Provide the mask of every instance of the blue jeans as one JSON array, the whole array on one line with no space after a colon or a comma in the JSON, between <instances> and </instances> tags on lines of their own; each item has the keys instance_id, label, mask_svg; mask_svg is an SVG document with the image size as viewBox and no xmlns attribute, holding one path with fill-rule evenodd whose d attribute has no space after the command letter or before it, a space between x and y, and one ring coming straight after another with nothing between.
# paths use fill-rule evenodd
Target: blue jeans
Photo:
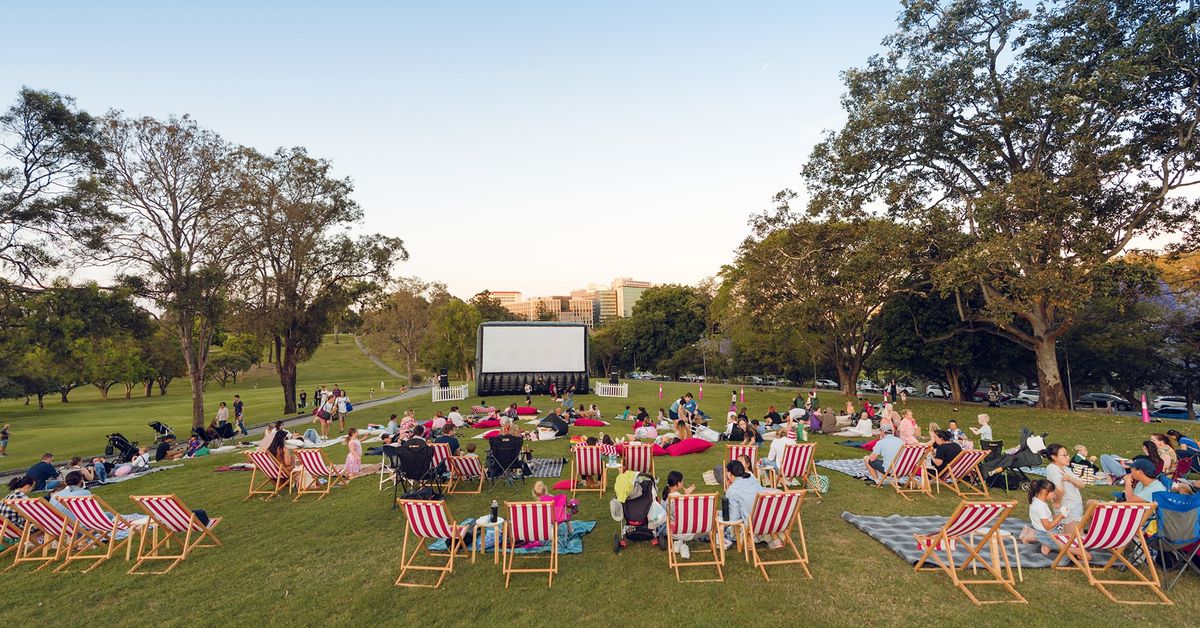
<instances>
[{"instance_id":1,"label":"blue jeans","mask_svg":"<svg viewBox=\"0 0 1200 628\"><path fill-rule=\"evenodd\" d=\"M237 419L237 426L242 435L248 435L248 431L247 431L242 418L239 416Z\"/></svg>"},{"instance_id":2,"label":"blue jeans","mask_svg":"<svg viewBox=\"0 0 1200 628\"><path fill-rule=\"evenodd\" d=\"M59 479L48 479L45 484L44 490L50 491L54 489L62 483Z\"/></svg>"},{"instance_id":3,"label":"blue jeans","mask_svg":"<svg viewBox=\"0 0 1200 628\"><path fill-rule=\"evenodd\" d=\"M1106 454L1102 454L1099 459L1101 467L1114 480L1122 477L1128 473L1128 469L1122 466L1117 456Z\"/></svg>"},{"instance_id":4,"label":"blue jeans","mask_svg":"<svg viewBox=\"0 0 1200 628\"><path fill-rule=\"evenodd\" d=\"M96 463L93 468L94 470L94 475L96 480L104 484L107 480L107 471L106 466L102 463Z\"/></svg>"}]
</instances>

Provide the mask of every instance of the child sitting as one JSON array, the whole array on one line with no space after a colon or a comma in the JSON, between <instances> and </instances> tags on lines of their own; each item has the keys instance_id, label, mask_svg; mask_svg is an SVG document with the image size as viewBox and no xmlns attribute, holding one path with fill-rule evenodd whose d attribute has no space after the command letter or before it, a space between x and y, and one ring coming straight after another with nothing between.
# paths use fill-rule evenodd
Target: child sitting
<instances>
[{"instance_id":1,"label":"child sitting","mask_svg":"<svg viewBox=\"0 0 1200 628\"><path fill-rule=\"evenodd\" d=\"M1050 555L1053 541L1050 535L1061 531L1060 526L1068 514L1068 508L1062 507L1058 515L1054 515L1050 503L1053 499L1055 485L1047 479L1040 479L1033 482L1028 497L1031 526L1026 526L1022 531L1020 537L1023 543L1030 543L1041 542L1040 552L1044 555Z\"/></svg>"},{"instance_id":2,"label":"child sitting","mask_svg":"<svg viewBox=\"0 0 1200 628\"><path fill-rule=\"evenodd\" d=\"M532 492L534 498L541 501L554 503L554 515L556 523L565 523L567 528L567 534L569 535L573 533L572 519L573 509L577 512L578 504L573 500L568 500L568 496L564 494L553 495L549 494L547 486L542 481L538 481L534 484Z\"/></svg>"}]
</instances>

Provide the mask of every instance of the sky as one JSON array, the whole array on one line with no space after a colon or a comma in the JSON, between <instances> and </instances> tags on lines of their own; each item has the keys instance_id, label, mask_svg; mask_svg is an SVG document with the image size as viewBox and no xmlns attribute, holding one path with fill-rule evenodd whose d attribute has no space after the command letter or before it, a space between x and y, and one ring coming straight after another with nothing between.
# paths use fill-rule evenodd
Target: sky
<instances>
[{"instance_id":1,"label":"sky","mask_svg":"<svg viewBox=\"0 0 1200 628\"><path fill-rule=\"evenodd\" d=\"M5 7L4 64L0 66L0 99L14 99L21 86L59 91L93 114L117 108L132 116L189 114L230 141L268 151L298 145L334 163L336 175L351 177L366 218L359 230L401 237L411 255L395 274L445 282L452 293L466 299L480 290L517 290L529 295L559 294L618 277L691 284L717 273L749 231L747 221L785 187L802 188L799 170L823 131L841 126L841 71L863 64L893 27L899 4L893 0L830 3L780 2L577 3L573 2L333 3L283 2L234 3L60 2L53 4L54 28L34 28L48 19L48 5L26 2Z\"/></svg>"}]
</instances>

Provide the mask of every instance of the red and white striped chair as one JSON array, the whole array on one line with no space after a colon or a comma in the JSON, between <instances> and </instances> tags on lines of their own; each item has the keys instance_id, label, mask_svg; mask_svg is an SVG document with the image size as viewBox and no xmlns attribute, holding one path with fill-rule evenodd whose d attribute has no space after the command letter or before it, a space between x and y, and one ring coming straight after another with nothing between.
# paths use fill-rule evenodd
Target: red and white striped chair
<instances>
[{"instance_id":1,"label":"red and white striped chair","mask_svg":"<svg viewBox=\"0 0 1200 628\"><path fill-rule=\"evenodd\" d=\"M292 502L298 501L304 494L318 494L318 502L329 494L334 485L348 486L350 479L339 466L330 464L326 461L322 449L299 449L294 452L304 473L296 484L296 495Z\"/></svg>"},{"instance_id":2,"label":"red and white striped chair","mask_svg":"<svg viewBox=\"0 0 1200 628\"><path fill-rule=\"evenodd\" d=\"M758 463L757 457L758 449L755 445L733 444L729 444L726 448L727 450L726 461L736 460L740 456L746 456L750 461L750 467L746 470L753 475L757 475Z\"/></svg>"},{"instance_id":3,"label":"red and white striped chair","mask_svg":"<svg viewBox=\"0 0 1200 628\"><path fill-rule=\"evenodd\" d=\"M244 500L248 500L255 495L266 495L268 499L277 495L284 489L292 486L292 478L283 471L275 457L265 451L249 451L246 455L254 468L251 475L249 491ZM256 481L261 473L263 477L261 482Z\"/></svg>"},{"instance_id":4,"label":"red and white striped chair","mask_svg":"<svg viewBox=\"0 0 1200 628\"><path fill-rule=\"evenodd\" d=\"M130 496L148 516L150 521L148 530L143 533L139 543L136 562L128 573L135 574L147 573L160 574L167 573L189 557L194 548L207 547L218 547L222 544L213 531L221 521L222 517L210 517L207 525L175 495ZM152 561L171 561L162 571L144 572L139 570L143 564ZM153 536L148 548L146 540L147 536ZM175 552L168 553L173 547Z\"/></svg>"},{"instance_id":5,"label":"red and white striped chair","mask_svg":"<svg viewBox=\"0 0 1200 628\"><path fill-rule=\"evenodd\" d=\"M1001 525L1014 509L1015 502L976 502L962 501L940 530L932 534L914 534L918 547L924 552L914 567L916 571L942 570L951 578L953 584L965 593L974 604L1027 601L1015 590L1012 570L1003 546L997 539ZM972 586L999 586L1013 598L981 601L970 591ZM977 564L983 566L990 578L965 579L965 569ZM965 560L956 564L954 552L960 546L966 553ZM990 550L990 561L980 554L986 548ZM925 566L930 561L936 566Z\"/></svg>"},{"instance_id":6,"label":"red and white striped chair","mask_svg":"<svg viewBox=\"0 0 1200 628\"><path fill-rule=\"evenodd\" d=\"M906 444L900 450L895 457L883 480L884 485L890 481L897 492L907 500L912 501L907 493L922 493L933 499L932 489L926 469L925 462L931 450L928 445L916 445Z\"/></svg>"},{"instance_id":7,"label":"red and white striped chair","mask_svg":"<svg viewBox=\"0 0 1200 628\"><path fill-rule=\"evenodd\" d=\"M614 457L619 455L618 448L614 445L604 444L602 443L598 445L601 449L602 455L606 457Z\"/></svg>"},{"instance_id":8,"label":"red and white striped chair","mask_svg":"<svg viewBox=\"0 0 1200 628\"><path fill-rule=\"evenodd\" d=\"M64 539L69 531L70 521L46 500L41 498L19 498L4 500L6 504L18 513L25 521L15 554L14 561L5 571L25 562L38 562L43 563L34 571L39 571L58 559L66 550Z\"/></svg>"},{"instance_id":9,"label":"red and white striped chair","mask_svg":"<svg viewBox=\"0 0 1200 628\"><path fill-rule=\"evenodd\" d=\"M54 571L59 572L69 568L72 562L90 560L94 563L83 572L89 572L112 557L124 546L127 561L130 557L134 532L144 532L149 520L132 521L122 516L96 495L59 498L60 503L75 517L67 536L75 540L67 545L63 563Z\"/></svg>"},{"instance_id":10,"label":"red and white striped chair","mask_svg":"<svg viewBox=\"0 0 1200 628\"><path fill-rule=\"evenodd\" d=\"M669 567L675 571L678 581L682 582L680 568L712 566L716 568L717 578L713 579L689 580L688 582L724 581L723 572L723 556L717 548L718 536L715 530L715 512L716 494L672 494L667 502L667 546ZM699 551L711 553L711 560L684 560L676 553L675 542L692 539L700 535L706 535L708 539L708 549Z\"/></svg>"},{"instance_id":11,"label":"red and white striped chair","mask_svg":"<svg viewBox=\"0 0 1200 628\"><path fill-rule=\"evenodd\" d=\"M507 589L513 573L548 573L548 586L552 586L553 576L557 573L559 552L558 527L554 517L553 502L506 502L509 516L504 525L503 536L504 559L503 568ZM521 543L550 543L549 566L544 568L514 568L516 555L513 549ZM541 555L522 555L527 559L536 559Z\"/></svg>"},{"instance_id":12,"label":"red and white striped chair","mask_svg":"<svg viewBox=\"0 0 1200 628\"><path fill-rule=\"evenodd\" d=\"M1153 560L1145 560L1145 568L1139 569L1124 554L1129 547L1140 548L1143 558L1151 555L1145 537L1144 530L1157 505L1153 503L1127 503L1106 502L1089 504L1080 523L1087 523L1086 532L1081 524L1073 534L1056 534L1051 537L1060 544L1060 550L1052 565L1054 569L1084 571L1090 585L1094 586L1111 601L1129 604L1174 604L1163 592ZM1157 601L1143 601L1119 600L1108 590L1110 586L1145 587L1157 597ZM1133 579L1111 580L1099 580L1095 574L1107 572L1118 563L1132 575ZM1083 558L1084 553L1103 549L1111 553L1109 560L1100 567L1095 567Z\"/></svg>"},{"instance_id":13,"label":"red and white striped chair","mask_svg":"<svg viewBox=\"0 0 1200 628\"><path fill-rule=\"evenodd\" d=\"M798 480L798 490L811 490L820 496L820 490L819 483L814 482L815 488L809 489L810 479L817 477L815 462L815 451L816 443L798 443L785 446L779 466L778 478L778 487L784 491L796 489L790 485L793 480Z\"/></svg>"},{"instance_id":14,"label":"red and white striped chair","mask_svg":"<svg viewBox=\"0 0 1200 628\"><path fill-rule=\"evenodd\" d=\"M432 466L436 468L444 463L448 465L448 461L452 454L449 443L438 443L430 442L429 444L433 452Z\"/></svg>"},{"instance_id":15,"label":"red and white striped chair","mask_svg":"<svg viewBox=\"0 0 1200 628\"><path fill-rule=\"evenodd\" d=\"M983 449L962 451L939 472L935 474L934 481L939 493L943 484L960 497L965 499L971 497L989 497L988 487L979 466L990 451Z\"/></svg>"},{"instance_id":16,"label":"red and white striped chair","mask_svg":"<svg viewBox=\"0 0 1200 628\"><path fill-rule=\"evenodd\" d=\"M485 475L478 456L472 455L463 455L449 457L451 473L451 480L447 490L448 494L477 494L481 493ZM473 480L479 481L475 490L459 490L460 485Z\"/></svg>"},{"instance_id":17,"label":"red and white striped chair","mask_svg":"<svg viewBox=\"0 0 1200 628\"><path fill-rule=\"evenodd\" d=\"M653 445L648 443L627 442L623 446L622 456L624 468L628 471L633 471L654 476L655 472L653 449Z\"/></svg>"},{"instance_id":18,"label":"red and white striped chair","mask_svg":"<svg viewBox=\"0 0 1200 628\"><path fill-rule=\"evenodd\" d=\"M0 558L19 547L18 542L21 537L21 529L16 526L6 518L0 516L0 541L3 541L6 546L3 550L0 550Z\"/></svg>"},{"instance_id":19,"label":"red and white striped chair","mask_svg":"<svg viewBox=\"0 0 1200 628\"><path fill-rule=\"evenodd\" d=\"M454 522L447 512L444 501L436 500L410 500L402 499L397 501L405 514L406 524L401 557L401 571L395 583L396 586L427 587L437 588L453 569L455 556L461 551L465 551L464 537L467 527ZM404 581L405 576L414 571L432 571L441 573L433 585ZM427 556L447 556L446 563L432 566L414 564L418 556L423 550ZM428 552L426 541L446 538L449 550L448 554ZM411 554L408 549L409 538L413 536L414 544Z\"/></svg>"},{"instance_id":20,"label":"red and white striped chair","mask_svg":"<svg viewBox=\"0 0 1200 628\"><path fill-rule=\"evenodd\" d=\"M806 578L812 578L808 565L808 557L806 540L800 515L800 508L806 491L792 492L765 492L757 494L746 531L746 543L750 549L753 565L759 568L766 580L770 580L766 567L770 565L799 564ZM764 560L755 541L760 538L770 541L779 539L784 545L780 550L792 556L776 560ZM795 542L797 537L799 541L799 547Z\"/></svg>"},{"instance_id":21,"label":"red and white striped chair","mask_svg":"<svg viewBox=\"0 0 1200 628\"><path fill-rule=\"evenodd\" d=\"M600 446L581 445L573 449L571 478L572 482L572 498L579 492L598 492L602 498L606 488L607 478L607 469ZM586 486L584 476L589 477L591 482L596 482L599 486L591 487Z\"/></svg>"}]
</instances>

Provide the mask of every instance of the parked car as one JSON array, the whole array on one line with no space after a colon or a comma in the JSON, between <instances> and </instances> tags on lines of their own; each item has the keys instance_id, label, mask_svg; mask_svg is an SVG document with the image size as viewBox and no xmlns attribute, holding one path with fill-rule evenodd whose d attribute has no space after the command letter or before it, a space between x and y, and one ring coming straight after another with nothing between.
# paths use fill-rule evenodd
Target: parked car
<instances>
[{"instance_id":1,"label":"parked car","mask_svg":"<svg viewBox=\"0 0 1200 628\"><path fill-rule=\"evenodd\" d=\"M928 398L950 398L951 396L950 387L946 385L932 384L927 387L925 393Z\"/></svg>"},{"instance_id":2,"label":"parked car","mask_svg":"<svg viewBox=\"0 0 1200 628\"><path fill-rule=\"evenodd\" d=\"M1160 396L1155 398L1150 405L1155 410L1160 410L1166 408L1177 408L1186 409L1186 398L1182 396ZM1193 409L1200 411L1200 402L1193 402Z\"/></svg>"},{"instance_id":3,"label":"parked car","mask_svg":"<svg viewBox=\"0 0 1200 628\"><path fill-rule=\"evenodd\" d=\"M916 389L909 385L897 385L897 394L903 392L911 396L916 394Z\"/></svg>"},{"instance_id":4,"label":"parked car","mask_svg":"<svg viewBox=\"0 0 1200 628\"><path fill-rule=\"evenodd\" d=\"M1176 419L1180 419L1184 420L1188 419L1188 412L1186 408L1167 406L1150 413L1150 416L1157 418Z\"/></svg>"},{"instance_id":5,"label":"parked car","mask_svg":"<svg viewBox=\"0 0 1200 628\"><path fill-rule=\"evenodd\" d=\"M1001 401L1000 404L1006 406L1013 406L1030 407L1035 406L1037 402L1019 397L1014 397Z\"/></svg>"},{"instance_id":6,"label":"parked car","mask_svg":"<svg viewBox=\"0 0 1200 628\"><path fill-rule=\"evenodd\" d=\"M881 394L884 390L872 382L868 381L859 381L857 387L858 392L860 393Z\"/></svg>"},{"instance_id":7,"label":"parked car","mask_svg":"<svg viewBox=\"0 0 1200 628\"><path fill-rule=\"evenodd\" d=\"M1033 405L1040 401L1040 390L1036 389L1027 389L1019 391L1017 398L1023 399L1032 402Z\"/></svg>"},{"instance_id":8,"label":"parked car","mask_svg":"<svg viewBox=\"0 0 1200 628\"><path fill-rule=\"evenodd\" d=\"M754 385L761 385L763 382L763 378L756 376L749 376L745 378L747 383Z\"/></svg>"},{"instance_id":9,"label":"parked car","mask_svg":"<svg viewBox=\"0 0 1200 628\"><path fill-rule=\"evenodd\" d=\"M1077 397L1076 404L1077 408L1080 402L1093 402L1097 408L1106 408L1110 407L1118 411L1131 411L1134 407L1128 401L1116 395L1107 393L1089 392Z\"/></svg>"},{"instance_id":10,"label":"parked car","mask_svg":"<svg viewBox=\"0 0 1200 628\"><path fill-rule=\"evenodd\" d=\"M835 381L827 379L816 379L815 382L816 387L823 388L830 388L835 389L840 388L840 385Z\"/></svg>"}]
</instances>

